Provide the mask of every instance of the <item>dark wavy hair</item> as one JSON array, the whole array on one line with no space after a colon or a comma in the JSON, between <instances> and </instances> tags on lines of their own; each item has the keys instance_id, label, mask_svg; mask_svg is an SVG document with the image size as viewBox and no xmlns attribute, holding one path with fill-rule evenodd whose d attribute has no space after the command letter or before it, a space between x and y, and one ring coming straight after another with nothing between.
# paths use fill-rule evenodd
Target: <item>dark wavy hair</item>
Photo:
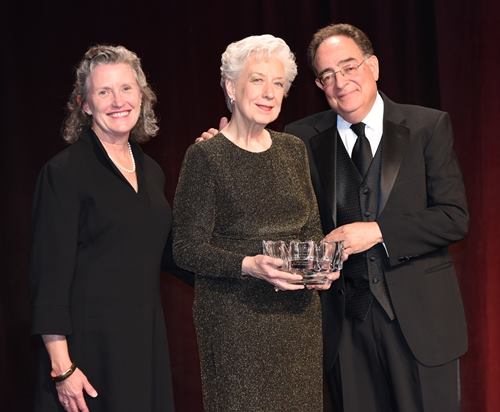
<instances>
[{"instance_id":1,"label":"dark wavy hair","mask_svg":"<svg viewBox=\"0 0 500 412\"><path fill-rule=\"evenodd\" d=\"M77 141L83 129L89 127L92 123L92 116L83 112L82 106L87 97L88 89L88 79L95 67L99 65L124 63L129 64L136 74L136 79L142 94L141 110L139 118L131 133L131 138L140 143L146 142L152 137L156 135L159 129L153 107L156 102L156 95L148 84L138 55L122 46L96 45L87 50L82 60L76 68L76 77L71 95L67 104L68 114L63 125L63 137L69 144Z\"/></svg>"},{"instance_id":2,"label":"dark wavy hair","mask_svg":"<svg viewBox=\"0 0 500 412\"><path fill-rule=\"evenodd\" d=\"M353 40L361 50L364 56L370 56L374 54L373 46L367 35L360 29L352 25L343 23L332 24L320 29L314 34L307 51L309 65L317 76L316 70L314 65L317 51L320 45L327 39L333 36L343 36Z\"/></svg>"}]
</instances>

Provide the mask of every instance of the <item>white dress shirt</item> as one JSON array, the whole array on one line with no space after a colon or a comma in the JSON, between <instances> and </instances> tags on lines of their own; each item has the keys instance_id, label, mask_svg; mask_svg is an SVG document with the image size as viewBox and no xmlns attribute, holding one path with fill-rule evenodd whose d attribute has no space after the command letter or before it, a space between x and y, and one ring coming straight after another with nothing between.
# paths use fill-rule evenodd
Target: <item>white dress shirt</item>
<instances>
[{"instance_id":1,"label":"white dress shirt","mask_svg":"<svg viewBox=\"0 0 500 412\"><path fill-rule=\"evenodd\" d=\"M383 126L384 104L380 94L377 93L376 99L372 108L365 118L361 121L366 125L365 130L365 134L370 144L373 156L374 156L380 143L383 132ZM349 156L352 156L352 151L357 138L357 136L352 129L350 129L351 124L345 120L339 115L337 115L337 127L339 134Z\"/></svg>"},{"instance_id":2,"label":"white dress shirt","mask_svg":"<svg viewBox=\"0 0 500 412\"><path fill-rule=\"evenodd\" d=\"M365 118L361 121L366 125L365 130L365 134L370 144L373 157L375 155L381 140L383 132L383 125L384 103L379 93L377 93L376 99L372 108ZM337 127L339 134L349 156L352 156L352 151L358 136L354 132L350 127L352 125L339 115L337 115ZM384 249L388 257L389 255L386 245L382 242Z\"/></svg>"}]
</instances>

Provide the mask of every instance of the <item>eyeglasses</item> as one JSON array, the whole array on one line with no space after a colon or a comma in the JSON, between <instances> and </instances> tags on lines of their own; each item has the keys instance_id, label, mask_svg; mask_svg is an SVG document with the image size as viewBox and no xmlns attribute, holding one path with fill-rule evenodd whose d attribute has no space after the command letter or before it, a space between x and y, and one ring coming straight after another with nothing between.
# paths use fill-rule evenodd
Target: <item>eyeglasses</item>
<instances>
[{"instance_id":1,"label":"eyeglasses","mask_svg":"<svg viewBox=\"0 0 500 412\"><path fill-rule=\"evenodd\" d=\"M323 87L328 87L334 84L337 78L337 74L339 73L347 79L352 79L357 74L358 70L361 66L370 56L364 58L359 64L354 64L350 63L340 67L337 71L335 71L328 69L321 73L317 78Z\"/></svg>"}]
</instances>

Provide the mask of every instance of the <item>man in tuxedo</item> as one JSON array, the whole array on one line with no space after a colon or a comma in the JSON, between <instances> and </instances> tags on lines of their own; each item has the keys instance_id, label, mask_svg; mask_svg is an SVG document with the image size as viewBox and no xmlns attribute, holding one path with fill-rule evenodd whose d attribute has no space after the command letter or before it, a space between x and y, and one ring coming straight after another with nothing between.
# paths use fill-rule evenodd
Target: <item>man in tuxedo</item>
<instances>
[{"instance_id":1,"label":"man in tuxedo","mask_svg":"<svg viewBox=\"0 0 500 412\"><path fill-rule=\"evenodd\" d=\"M462 177L453 148L452 127L447 113L419 106L397 104L377 90L379 67L371 42L361 30L349 24L334 24L319 30L310 43L308 56L316 77L316 84L323 91L331 109L286 125L285 131L300 137L308 148L312 178L318 200L324 232L330 240L343 241L347 258L341 277L328 292L323 293L325 373L337 409L345 412L432 411L457 411L459 407L459 378L458 359L467 349L466 325L457 279L447 247L465 236L468 226L468 214Z\"/></svg>"}]
</instances>

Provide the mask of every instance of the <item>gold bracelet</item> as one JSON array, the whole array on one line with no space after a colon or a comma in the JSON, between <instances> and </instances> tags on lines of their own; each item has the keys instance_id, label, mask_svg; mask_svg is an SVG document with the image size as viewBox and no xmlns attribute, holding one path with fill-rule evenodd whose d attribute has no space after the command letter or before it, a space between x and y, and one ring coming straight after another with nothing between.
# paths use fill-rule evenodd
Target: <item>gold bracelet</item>
<instances>
[{"instance_id":1,"label":"gold bracelet","mask_svg":"<svg viewBox=\"0 0 500 412\"><path fill-rule=\"evenodd\" d=\"M76 364L74 363L72 363L72 364L68 370L67 370L61 374L54 377L55 376L51 376L52 381L56 383L59 382L63 381L73 374L76 368Z\"/></svg>"}]
</instances>

